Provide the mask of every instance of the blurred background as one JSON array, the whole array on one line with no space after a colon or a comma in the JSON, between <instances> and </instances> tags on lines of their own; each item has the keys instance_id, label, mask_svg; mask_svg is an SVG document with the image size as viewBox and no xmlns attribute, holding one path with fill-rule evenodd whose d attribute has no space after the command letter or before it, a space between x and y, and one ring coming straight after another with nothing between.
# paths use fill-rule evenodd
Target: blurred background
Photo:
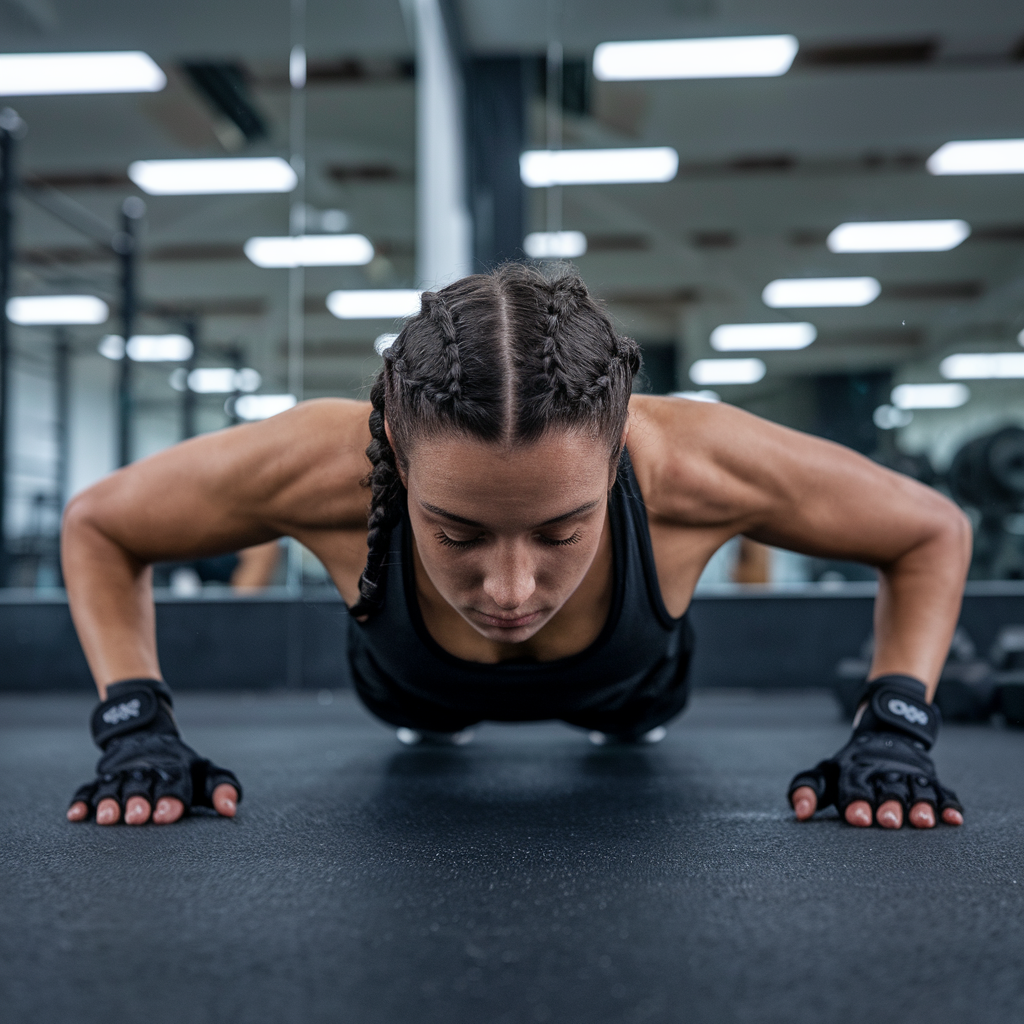
<instances>
[{"instance_id":1,"label":"blurred background","mask_svg":"<svg viewBox=\"0 0 1024 1024\"><path fill-rule=\"evenodd\" d=\"M645 350L643 390L735 404L771 420L833 439L953 495L976 525L975 580L1020 580L1024 566L1024 10L1004 0L875 2L711 0L377 0L206 0L166 4L121 0L1 0L0 5L0 296L7 314L0 339L3 586L59 592L58 518L68 498L115 468L193 435L277 413L299 400L323 396L364 397L386 343L423 290L508 259L571 258L616 320ZM186 596L207 588L330 585L311 555L277 546L193 565L160 567L156 582ZM732 542L712 560L701 587L830 585L872 580L872 571Z\"/></svg>"}]
</instances>

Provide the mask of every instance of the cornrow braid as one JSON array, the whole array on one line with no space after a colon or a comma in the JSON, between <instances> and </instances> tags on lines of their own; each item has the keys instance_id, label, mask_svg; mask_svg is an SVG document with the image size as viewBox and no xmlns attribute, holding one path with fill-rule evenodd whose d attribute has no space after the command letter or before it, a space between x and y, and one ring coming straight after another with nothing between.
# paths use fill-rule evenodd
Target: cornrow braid
<instances>
[{"instance_id":1,"label":"cornrow braid","mask_svg":"<svg viewBox=\"0 0 1024 1024\"><path fill-rule=\"evenodd\" d=\"M539 268L511 262L486 275L469 276L439 291L423 293L420 313L408 321L392 346L383 352L383 365L371 389L370 442L366 452L372 468L364 483L371 489L367 562L360 579L360 599L350 611L359 618L380 609L385 597L387 559L392 533L405 512L406 494L401 479L419 439L457 434L501 446L532 444L550 429L584 430L605 441L611 461L618 458L634 376L641 366L637 343L618 334L575 270L566 264Z\"/></svg>"}]
</instances>

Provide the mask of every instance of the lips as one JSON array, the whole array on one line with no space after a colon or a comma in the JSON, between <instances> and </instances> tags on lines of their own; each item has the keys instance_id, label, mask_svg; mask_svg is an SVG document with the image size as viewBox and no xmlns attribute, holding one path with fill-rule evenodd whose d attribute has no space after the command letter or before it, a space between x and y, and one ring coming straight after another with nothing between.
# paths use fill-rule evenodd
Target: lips
<instances>
[{"instance_id":1,"label":"lips","mask_svg":"<svg viewBox=\"0 0 1024 1024\"><path fill-rule=\"evenodd\" d=\"M496 616L477 611L474 613L482 623L495 628L511 630L529 625L536 621L543 614L538 611L521 616L510 618Z\"/></svg>"}]
</instances>

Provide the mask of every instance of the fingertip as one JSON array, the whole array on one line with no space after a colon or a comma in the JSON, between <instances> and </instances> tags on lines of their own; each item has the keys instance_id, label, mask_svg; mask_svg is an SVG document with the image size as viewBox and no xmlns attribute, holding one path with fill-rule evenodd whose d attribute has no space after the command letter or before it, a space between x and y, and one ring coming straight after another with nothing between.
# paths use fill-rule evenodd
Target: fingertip
<instances>
[{"instance_id":1,"label":"fingertip","mask_svg":"<svg viewBox=\"0 0 1024 1024\"><path fill-rule=\"evenodd\" d=\"M77 801L68 808L66 815L67 820L71 822L75 822L83 820L87 816L88 810L87 805L82 801Z\"/></svg>"},{"instance_id":2,"label":"fingertip","mask_svg":"<svg viewBox=\"0 0 1024 1024\"><path fill-rule=\"evenodd\" d=\"M872 817L870 805L865 800L858 800L850 804L846 809L844 816L848 824L857 827L869 827L872 823Z\"/></svg>"},{"instance_id":3,"label":"fingertip","mask_svg":"<svg viewBox=\"0 0 1024 1024\"><path fill-rule=\"evenodd\" d=\"M876 813L876 818L877 822L881 827L889 829L898 829L902 826L903 820L902 808L899 803L893 800L889 800L884 802L878 809Z\"/></svg>"},{"instance_id":4,"label":"fingertip","mask_svg":"<svg viewBox=\"0 0 1024 1024\"><path fill-rule=\"evenodd\" d=\"M116 824L120 818L120 807L116 801L111 798L106 798L100 802L97 808L96 815L96 820L97 824L106 826Z\"/></svg>"},{"instance_id":5,"label":"fingertip","mask_svg":"<svg viewBox=\"0 0 1024 1024\"><path fill-rule=\"evenodd\" d=\"M795 815L798 821L803 821L812 817L816 810L817 798L814 790L807 786L801 786L793 792L791 800Z\"/></svg>"},{"instance_id":6,"label":"fingertip","mask_svg":"<svg viewBox=\"0 0 1024 1024\"><path fill-rule=\"evenodd\" d=\"M179 799L172 797L163 797L157 803L156 808L153 814L153 821L157 824L170 824L175 822L181 817L184 812L184 805Z\"/></svg>"},{"instance_id":7,"label":"fingertip","mask_svg":"<svg viewBox=\"0 0 1024 1024\"><path fill-rule=\"evenodd\" d=\"M238 794L234 786L223 782L214 789L212 800L215 808L220 815L228 817L234 817L237 811Z\"/></svg>"},{"instance_id":8,"label":"fingertip","mask_svg":"<svg viewBox=\"0 0 1024 1024\"><path fill-rule=\"evenodd\" d=\"M964 819L961 812L952 808L947 808L942 813L942 820L947 824L955 826L959 826L963 824Z\"/></svg>"},{"instance_id":9,"label":"fingertip","mask_svg":"<svg viewBox=\"0 0 1024 1024\"><path fill-rule=\"evenodd\" d=\"M125 811L125 823L131 825L141 825L146 823L150 817L151 809L149 802L144 798L140 796L136 796L129 799Z\"/></svg>"},{"instance_id":10,"label":"fingertip","mask_svg":"<svg viewBox=\"0 0 1024 1024\"><path fill-rule=\"evenodd\" d=\"M915 828L929 829L935 827L935 816L934 811L931 805L923 802L914 805L911 809L909 815L910 822Z\"/></svg>"}]
</instances>

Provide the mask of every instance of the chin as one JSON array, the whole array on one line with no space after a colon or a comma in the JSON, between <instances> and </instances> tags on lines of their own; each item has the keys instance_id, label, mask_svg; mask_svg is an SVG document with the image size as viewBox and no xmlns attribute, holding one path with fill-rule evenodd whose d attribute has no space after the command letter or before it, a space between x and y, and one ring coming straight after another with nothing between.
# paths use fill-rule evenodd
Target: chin
<instances>
[{"instance_id":1,"label":"chin","mask_svg":"<svg viewBox=\"0 0 1024 1024\"><path fill-rule=\"evenodd\" d=\"M495 642L512 644L525 642L534 636L548 622L551 617L550 613L534 613L530 620L520 625L498 625L481 618L481 613L471 610L463 615L476 631L488 639Z\"/></svg>"}]
</instances>

